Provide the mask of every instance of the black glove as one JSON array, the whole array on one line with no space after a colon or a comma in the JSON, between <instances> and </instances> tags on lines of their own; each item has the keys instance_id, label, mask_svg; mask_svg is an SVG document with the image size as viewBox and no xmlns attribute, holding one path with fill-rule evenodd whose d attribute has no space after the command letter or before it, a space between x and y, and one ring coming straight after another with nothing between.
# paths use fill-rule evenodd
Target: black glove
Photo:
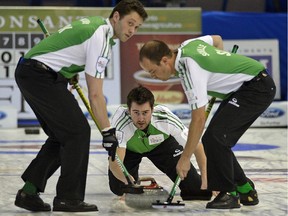
<instances>
[{"instance_id":1,"label":"black glove","mask_svg":"<svg viewBox=\"0 0 288 216\"><path fill-rule=\"evenodd\" d=\"M73 84L78 83L79 79L79 74L74 75L72 78L71 77L68 81L70 85L75 85Z\"/></svg>"},{"instance_id":2,"label":"black glove","mask_svg":"<svg viewBox=\"0 0 288 216\"><path fill-rule=\"evenodd\" d=\"M114 128L110 128L102 130L103 141L102 146L108 151L108 155L112 157L112 161L114 161L115 160L116 150L118 146L118 140L116 138L115 133L116 129Z\"/></svg>"}]
</instances>

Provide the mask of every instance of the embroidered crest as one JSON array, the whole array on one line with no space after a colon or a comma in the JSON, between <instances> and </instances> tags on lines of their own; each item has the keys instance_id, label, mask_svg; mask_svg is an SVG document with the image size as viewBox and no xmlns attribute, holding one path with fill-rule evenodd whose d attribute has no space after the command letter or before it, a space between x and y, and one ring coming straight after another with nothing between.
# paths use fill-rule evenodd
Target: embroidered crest
<instances>
[{"instance_id":1,"label":"embroidered crest","mask_svg":"<svg viewBox=\"0 0 288 216\"><path fill-rule=\"evenodd\" d=\"M97 61L96 67L97 71L97 72L101 73L104 72L105 69L107 65L109 60L107 58L103 57L99 57Z\"/></svg>"},{"instance_id":2,"label":"embroidered crest","mask_svg":"<svg viewBox=\"0 0 288 216\"><path fill-rule=\"evenodd\" d=\"M149 145L159 144L164 141L164 135L162 134L158 134L160 135L151 135L148 137L149 141Z\"/></svg>"}]
</instances>

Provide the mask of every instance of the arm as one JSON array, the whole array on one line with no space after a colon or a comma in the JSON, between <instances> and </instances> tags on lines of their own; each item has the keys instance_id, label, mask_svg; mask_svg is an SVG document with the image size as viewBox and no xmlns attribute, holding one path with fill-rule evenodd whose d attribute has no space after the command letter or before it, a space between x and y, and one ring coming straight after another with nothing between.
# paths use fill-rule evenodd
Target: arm
<instances>
[{"instance_id":1,"label":"arm","mask_svg":"<svg viewBox=\"0 0 288 216\"><path fill-rule=\"evenodd\" d=\"M221 50L223 50L224 49L222 37L218 35L213 35L211 36L213 40L213 46Z\"/></svg>"},{"instance_id":2,"label":"arm","mask_svg":"<svg viewBox=\"0 0 288 216\"><path fill-rule=\"evenodd\" d=\"M190 159L192 155L195 151L196 149L204 129L205 123L205 106L201 107L192 111L192 118L191 122L189 126L188 138L187 143L181 156L178 162L176 167L178 175L179 175L182 180L186 177L188 172L190 168Z\"/></svg>"},{"instance_id":3,"label":"arm","mask_svg":"<svg viewBox=\"0 0 288 216\"><path fill-rule=\"evenodd\" d=\"M103 79L101 79L95 78L85 73L88 90L88 96L91 108L94 115L101 130L110 126L110 123L108 117L106 103L105 98L103 92Z\"/></svg>"},{"instance_id":4,"label":"arm","mask_svg":"<svg viewBox=\"0 0 288 216\"><path fill-rule=\"evenodd\" d=\"M117 160L112 161L110 156L109 161L109 168L110 170L116 178L126 184L128 184L128 183L118 163L117 164ZM126 149L121 147L117 148L117 154L120 160L123 161L124 161L125 156L126 152Z\"/></svg>"},{"instance_id":5,"label":"arm","mask_svg":"<svg viewBox=\"0 0 288 216\"><path fill-rule=\"evenodd\" d=\"M198 166L200 170L201 178L202 182L201 189L207 189L207 173L206 164L206 156L204 151L203 144L200 142L197 147L195 151L195 156Z\"/></svg>"}]
</instances>

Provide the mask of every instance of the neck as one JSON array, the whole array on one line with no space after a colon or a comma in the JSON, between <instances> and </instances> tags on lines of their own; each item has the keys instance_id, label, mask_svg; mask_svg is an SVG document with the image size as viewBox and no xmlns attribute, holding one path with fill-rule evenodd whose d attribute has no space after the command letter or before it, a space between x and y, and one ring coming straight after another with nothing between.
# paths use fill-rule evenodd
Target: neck
<instances>
[{"instance_id":1,"label":"neck","mask_svg":"<svg viewBox=\"0 0 288 216\"><path fill-rule=\"evenodd\" d=\"M175 76L176 74L175 66L175 62L178 52L178 50L176 50L172 52L171 62L172 74L170 75Z\"/></svg>"},{"instance_id":2,"label":"neck","mask_svg":"<svg viewBox=\"0 0 288 216\"><path fill-rule=\"evenodd\" d=\"M116 39L115 30L115 23L113 19L114 18L109 18L109 20L114 32L113 31L114 34L112 38L115 39Z\"/></svg>"}]
</instances>

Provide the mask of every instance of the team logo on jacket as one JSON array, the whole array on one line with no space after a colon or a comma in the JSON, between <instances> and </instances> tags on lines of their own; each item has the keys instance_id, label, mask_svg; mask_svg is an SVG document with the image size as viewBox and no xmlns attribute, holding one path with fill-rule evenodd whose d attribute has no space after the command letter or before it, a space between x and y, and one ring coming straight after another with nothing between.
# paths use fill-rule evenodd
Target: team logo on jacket
<instances>
[{"instance_id":1,"label":"team logo on jacket","mask_svg":"<svg viewBox=\"0 0 288 216\"><path fill-rule=\"evenodd\" d=\"M97 61L96 68L99 73L105 72L104 71L107 65L109 60L107 58L103 57L99 57Z\"/></svg>"},{"instance_id":2,"label":"team logo on jacket","mask_svg":"<svg viewBox=\"0 0 288 216\"><path fill-rule=\"evenodd\" d=\"M158 144L164 141L164 135L162 134L158 134L160 135L151 135L148 137L149 141L149 145L151 145Z\"/></svg>"}]
</instances>

